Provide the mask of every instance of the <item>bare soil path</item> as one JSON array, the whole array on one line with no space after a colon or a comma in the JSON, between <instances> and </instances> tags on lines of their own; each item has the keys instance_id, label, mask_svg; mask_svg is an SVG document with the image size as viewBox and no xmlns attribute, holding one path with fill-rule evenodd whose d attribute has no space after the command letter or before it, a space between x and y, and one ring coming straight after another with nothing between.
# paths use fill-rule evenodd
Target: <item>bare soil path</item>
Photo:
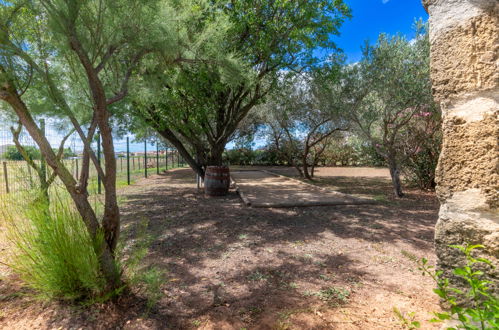
<instances>
[{"instance_id":1,"label":"bare soil path","mask_svg":"<svg viewBox=\"0 0 499 330\"><path fill-rule=\"evenodd\" d=\"M139 291L116 302L90 308L71 308L62 304L40 303L26 295L16 296L10 279L0 280L0 329L45 328L208 329L404 329L402 322L392 310L397 309L408 319L413 318L422 322L422 329L439 328L427 322L431 317L430 312L438 309L437 299L432 292L433 283L419 273L415 260L425 256L434 261L433 244L433 229L437 217L438 203L433 194L408 189L406 198L399 200L392 199L390 183L384 176L319 176L316 183L350 194L373 197L379 202L373 205L353 205L298 208L251 208L244 205L234 191L222 198L208 198L196 189L193 173L188 169L181 169L140 181L123 192L123 240L133 242L140 222L147 218L147 232L155 238L144 263L164 270L166 275L161 289L163 296L148 314L144 314L145 304Z\"/></svg>"}]
</instances>

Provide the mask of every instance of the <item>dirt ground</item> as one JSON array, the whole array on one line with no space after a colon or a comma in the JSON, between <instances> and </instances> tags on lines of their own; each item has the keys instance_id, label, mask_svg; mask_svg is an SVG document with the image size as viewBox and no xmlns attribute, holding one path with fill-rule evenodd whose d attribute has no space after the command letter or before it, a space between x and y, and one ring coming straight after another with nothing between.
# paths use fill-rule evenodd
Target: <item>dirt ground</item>
<instances>
[{"instance_id":1,"label":"dirt ground","mask_svg":"<svg viewBox=\"0 0 499 330\"><path fill-rule=\"evenodd\" d=\"M427 322L438 308L438 300L432 292L433 284L430 279L421 275L415 261L424 256L434 262L433 231L439 205L434 194L407 188L407 197L398 201L392 198L390 183L383 169L352 169L320 169L316 183L346 193L374 198L379 202L373 205L327 206L295 208L253 208L244 206L235 192L223 198L208 198L196 189L193 173L188 169L181 169L145 179L123 191L123 237L126 242L133 242L137 228L144 219L148 221L147 231L154 239L144 262L165 272L161 299L146 313L146 302L141 291L128 293L117 301L86 308L36 300L28 289L22 288L12 276L0 277L0 329L50 329L55 328L116 329L403 329L404 320L416 320L422 323L421 329L438 329L436 325ZM295 175L290 169L273 169L287 175ZM396 316L395 309L401 312L402 318Z\"/></svg>"},{"instance_id":2,"label":"dirt ground","mask_svg":"<svg viewBox=\"0 0 499 330\"><path fill-rule=\"evenodd\" d=\"M293 178L268 171L256 170L242 170L240 171L232 171L231 176L238 193L245 204L252 207L280 208L289 207L328 206L341 205L358 205L374 203L375 201L371 199L357 197L321 187Z\"/></svg>"}]
</instances>

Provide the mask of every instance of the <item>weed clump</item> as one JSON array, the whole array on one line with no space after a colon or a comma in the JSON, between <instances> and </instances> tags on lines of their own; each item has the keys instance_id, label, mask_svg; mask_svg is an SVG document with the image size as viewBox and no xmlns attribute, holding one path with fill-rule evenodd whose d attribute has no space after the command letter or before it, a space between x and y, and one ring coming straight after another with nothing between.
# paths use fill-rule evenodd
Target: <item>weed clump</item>
<instances>
[{"instance_id":1,"label":"weed clump","mask_svg":"<svg viewBox=\"0 0 499 330\"><path fill-rule=\"evenodd\" d=\"M6 235L12 246L11 252L7 258L6 262L14 272L18 274L25 283L45 297L73 301L92 299L100 297L106 292L106 283L101 274L96 247L101 246L104 240L103 235L98 234L95 240L91 238L80 216L69 201L63 198L53 198L50 204L45 200L37 199L33 202L15 206L11 205L2 207L6 228Z\"/></svg>"}]
</instances>

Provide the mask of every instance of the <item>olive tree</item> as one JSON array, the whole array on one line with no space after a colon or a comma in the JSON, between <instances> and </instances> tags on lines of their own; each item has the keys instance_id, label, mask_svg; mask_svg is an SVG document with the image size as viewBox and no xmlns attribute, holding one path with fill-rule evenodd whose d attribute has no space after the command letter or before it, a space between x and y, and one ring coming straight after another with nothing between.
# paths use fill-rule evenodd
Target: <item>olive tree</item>
<instances>
[{"instance_id":1,"label":"olive tree","mask_svg":"<svg viewBox=\"0 0 499 330\"><path fill-rule=\"evenodd\" d=\"M204 176L204 170L207 165L221 165L223 151L241 122L255 106L263 102L264 98L275 88L281 70L301 71L320 62L315 53L318 48L336 50L332 37L339 34L338 30L344 20L350 16L350 10L342 0L280 1L258 0L254 1L236 0L213 0L214 9L200 14L204 17L223 14L229 26L226 30L215 29L212 33L220 36L223 42L217 43L215 48L203 48L202 52L215 52L218 56L207 56L195 63L185 63L173 69L167 69L158 65L145 69L140 80L144 88L134 104L138 114L151 127L175 146L187 162L200 176ZM195 32L203 24L192 24L190 28ZM219 24L220 28L227 25Z\"/></svg>"},{"instance_id":2,"label":"olive tree","mask_svg":"<svg viewBox=\"0 0 499 330\"><path fill-rule=\"evenodd\" d=\"M340 83L332 81L327 88L334 90L341 90L340 94L332 92L331 97L337 99L339 95L351 121L357 133L372 145L378 154L383 157L390 170L394 193L398 197L403 197L403 193L400 176L402 167L408 158L418 151L418 144L413 142L408 149L407 137L411 135L411 127L420 115L438 113L439 109L433 100L431 90L431 83L429 71L429 45L428 34L422 25L418 24L415 39L409 40L403 36L389 36L382 33L375 45L367 45L364 49L361 61L344 67Z\"/></svg>"},{"instance_id":3,"label":"olive tree","mask_svg":"<svg viewBox=\"0 0 499 330\"><path fill-rule=\"evenodd\" d=\"M329 80L338 79L341 64L336 60L330 62L328 68L322 68L298 75L290 73L285 76L279 84L279 88L272 96L269 101L260 107L260 113L263 119L267 139L271 141L277 151L287 160L290 165L295 167L302 177L311 180L314 175L314 171L330 142L338 133L348 130L348 122L339 103L327 93L323 87L325 71Z\"/></svg>"}]
</instances>

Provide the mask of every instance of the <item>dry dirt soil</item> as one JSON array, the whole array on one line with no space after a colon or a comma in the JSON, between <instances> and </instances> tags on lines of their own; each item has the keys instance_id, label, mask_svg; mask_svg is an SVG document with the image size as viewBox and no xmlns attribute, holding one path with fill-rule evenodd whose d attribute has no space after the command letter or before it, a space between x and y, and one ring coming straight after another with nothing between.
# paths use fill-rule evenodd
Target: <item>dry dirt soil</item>
<instances>
[{"instance_id":1,"label":"dry dirt soil","mask_svg":"<svg viewBox=\"0 0 499 330\"><path fill-rule=\"evenodd\" d=\"M433 232L437 217L438 203L433 193L406 188L407 196L398 200L393 198L385 169L343 169L320 169L316 184L328 186L345 193L373 197L379 202L375 205L331 206L277 209L257 209L244 206L234 191L222 198L208 198L195 188L193 173L188 169L182 169L151 177L123 190L123 241L133 246L140 224L147 220L147 233L153 238L148 255L143 262L145 267L155 266L164 272L159 301L148 311L144 292L134 288L116 301L85 307L76 307L65 304L38 300L11 275L0 276L0 329L50 329L54 328L91 329L388 329L405 329L404 322L420 321L422 329L439 328L427 321L432 317L431 312L439 310L437 297L432 292L433 282L418 271L417 260L425 256L434 263ZM286 175L295 175L291 169L274 169ZM403 317L397 316L393 309L398 310Z\"/></svg>"}]
</instances>

